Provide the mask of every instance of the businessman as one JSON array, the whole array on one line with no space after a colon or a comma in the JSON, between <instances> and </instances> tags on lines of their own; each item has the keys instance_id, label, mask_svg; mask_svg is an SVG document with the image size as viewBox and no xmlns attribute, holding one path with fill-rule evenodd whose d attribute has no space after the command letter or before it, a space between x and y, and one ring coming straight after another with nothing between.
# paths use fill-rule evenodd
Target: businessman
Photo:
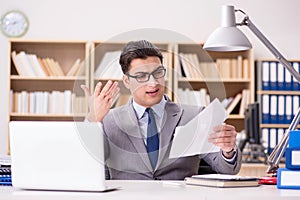
<instances>
[{"instance_id":1,"label":"businessman","mask_svg":"<svg viewBox=\"0 0 300 200\"><path fill-rule=\"evenodd\" d=\"M108 81L104 86L100 81L96 86L93 95L86 86L81 86L90 100L90 111L86 117L88 121L92 121L101 122L104 135L106 139L105 157L109 173L111 179L165 180L182 180L187 177L198 173L200 159L204 159L211 167L214 172L228 174L235 174L239 172L241 164L241 151L235 146L236 138L236 134L235 127L227 124L221 124L215 127L207 142L210 142L221 148L219 152L170 159L169 154L176 126L185 125L205 108L177 104L171 101L164 93L166 68L162 65L163 61L163 57L159 49L151 43L145 40L128 42L123 49L119 60L123 73L123 82L126 88L130 91L132 98L126 105L111 109L112 104L120 89L117 82Z\"/></svg>"}]
</instances>

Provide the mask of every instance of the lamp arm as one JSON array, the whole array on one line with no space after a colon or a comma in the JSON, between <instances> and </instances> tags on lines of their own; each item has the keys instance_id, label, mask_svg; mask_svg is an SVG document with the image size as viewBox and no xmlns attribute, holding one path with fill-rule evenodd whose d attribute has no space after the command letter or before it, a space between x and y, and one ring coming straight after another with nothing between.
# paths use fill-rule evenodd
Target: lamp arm
<instances>
[{"instance_id":1,"label":"lamp arm","mask_svg":"<svg viewBox=\"0 0 300 200\"><path fill-rule=\"evenodd\" d=\"M299 83L300 81L300 75L290 64L284 57L261 32L252 22L247 15L243 20L243 22L236 25L245 25L249 27L249 28L261 41L271 52L283 66L285 66L288 70Z\"/></svg>"},{"instance_id":2,"label":"lamp arm","mask_svg":"<svg viewBox=\"0 0 300 200\"><path fill-rule=\"evenodd\" d=\"M279 168L279 164L280 160L284 153L286 149L288 142L290 131L295 130L300 121L300 108L298 108L297 112L294 117L289 127L286 131L283 138L282 139L276 146L273 150L268 158L267 163L268 161L269 166L267 170L267 173L276 173L278 168Z\"/></svg>"},{"instance_id":3,"label":"lamp arm","mask_svg":"<svg viewBox=\"0 0 300 200\"><path fill-rule=\"evenodd\" d=\"M300 120L300 108L298 108L298 110L293 119L289 127L285 133L283 138L282 139L276 146L268 158L267 162L269 165L268 170L267 168L267 173L276 173L279 166L280 159L281 159L287 147L290 131L295 130ZM271 43L252 22L246 14L246 16L243 20L242 23L236 25L245 25L249 27L249 28L261 41L271 52L277 59L292 75L299 83L300 81L300 75L290 64L281 54Z\"/></svg>"}]
</instances>

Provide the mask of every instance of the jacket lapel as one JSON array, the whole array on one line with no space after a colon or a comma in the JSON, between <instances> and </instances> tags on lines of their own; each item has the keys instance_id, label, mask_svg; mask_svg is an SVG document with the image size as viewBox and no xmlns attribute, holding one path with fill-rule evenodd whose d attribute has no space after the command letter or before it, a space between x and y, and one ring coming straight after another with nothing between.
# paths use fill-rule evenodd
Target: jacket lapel
<instances>
[{"instance_id":1,"label":"jacket lapel","mask_svg":"<svg viewBox=\"0 0 300 200\"><path fill-rule=\"evenodd\" d=\"M120 128L123 133L126 134L131 142L135 149L137 154L140 156L144 163L147 168L148 168L149 172L153 171L148 155L144 141L140 132L140 130L138 127L138 122L134 109L132 105L132 101L128 101L130 102L118 112L114 113L114 117L119 124L120 124Z\"/></svg>"},{"instance_id":2,"label":"jacket lapel","mask_svg":"<svg viewBox=\"0 0 300 200\"><path fill-rule=\"evenodd\" d=\"M168 100L165 107L164 120L161 131L160 135L159 152L158 162L156 168L157 169L162 162L165 156L165 155L168 150L171 143L172 138L177 124L181 117L182 113L182 109L176 104Z\"/></svg>"}]
</instances>

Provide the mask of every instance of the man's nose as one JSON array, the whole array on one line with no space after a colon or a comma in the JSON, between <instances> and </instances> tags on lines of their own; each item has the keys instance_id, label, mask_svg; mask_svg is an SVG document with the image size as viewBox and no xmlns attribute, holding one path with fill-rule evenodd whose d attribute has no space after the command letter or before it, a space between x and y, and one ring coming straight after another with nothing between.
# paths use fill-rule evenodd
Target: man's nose
<instances>
[{"instance_id":1,"label":"man's nose","mask_svg":"<svg viewBox=\"0 0 300 200\"><path fill-rule=\"evenodd\" d=\"M152 76L154 75L150 75L150 77L148 83L149 84L156 85L158 82L159 81Z\"/></svg>"}]
</instances>

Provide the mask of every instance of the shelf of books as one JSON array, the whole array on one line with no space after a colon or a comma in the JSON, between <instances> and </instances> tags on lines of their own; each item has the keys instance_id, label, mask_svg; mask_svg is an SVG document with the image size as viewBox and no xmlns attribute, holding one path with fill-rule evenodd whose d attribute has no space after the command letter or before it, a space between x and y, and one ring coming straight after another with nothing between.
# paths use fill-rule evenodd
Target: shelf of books
<instances>
[{"instance_id":1,"label":"shelf of books","mask_svg":"<svg viewBox=\"0 0 300 200\"><path fill-rule=\"evenodd\" d=\"M299 107L300 103L299 94L300 96L300 84L292 76L288 70L280 63L277 60L271 59L256 60L257 88L257 98L260 103L261 107L260 109L261 113L261 125L263 145L267 148L268 152L270 153L283 136L286 129L287 129ZM289 63L293 66L296 71L300 72L300 61L296 60L290 60Z\"/></svg>"},{"instance_id":2,"label":"shelf of books","mask_svg":"<svg viewBox=\"0 0 300 200\"><path fill-rule=\"evenodd\" d=\"M79 86L82 84L88 84L88 73L89 59L88 61L89 50L88 43L83 41L56 41L24 40L13 39L9 41L10 57L9 72L10 82L9 86L10 94L10 121L19 120L34 120L69 121L77 119L83 119L87 111L88 106L83 92Z\"/></svg>"},{"instance_id":3,"label":"shelf of books","mask_svg":"<svg viewBox=\"0 0 300 200\"><path fill-rule=\"evenodd\" d=\"M123 73L119 64L119 58L122 50L126 43L120 42L109 42L93 41L91 47L91 68L90 73L91 80L90 87L92 92L97 83L100 81L104 83L108 81L108 80L119 81L120 93L118 98L113 105L114 107L126 104L130 98L130 94L128 88L127 90L123 84L122 77ZM166 93L172 100L172 83L173 85L172 78L172 60L171 45L164 43L153 43L163 52L163 65L166 67L167 71L165 85L166 83Z\"/></svg>"},{"instance_id":4,"label":"shelf of books","mask_svg":"<svg viewBox=\"0 0 300 200\"><path fill-rule=\"evenodd\" d=\"M194 105L203 105L205 106L211 102L214 98L218 98L222 103L230 115L226 122L235 126L238 132L244 129L244 111L249 103L254 102L254 67L253 54L252 50L247 51L229 52L210 52L206 51L202 48L202 44L188 43L183 44L176 44L174 48L174 93L176 94L174 97L174 101L180 103Z\"/></svg>"}]
</instances>

